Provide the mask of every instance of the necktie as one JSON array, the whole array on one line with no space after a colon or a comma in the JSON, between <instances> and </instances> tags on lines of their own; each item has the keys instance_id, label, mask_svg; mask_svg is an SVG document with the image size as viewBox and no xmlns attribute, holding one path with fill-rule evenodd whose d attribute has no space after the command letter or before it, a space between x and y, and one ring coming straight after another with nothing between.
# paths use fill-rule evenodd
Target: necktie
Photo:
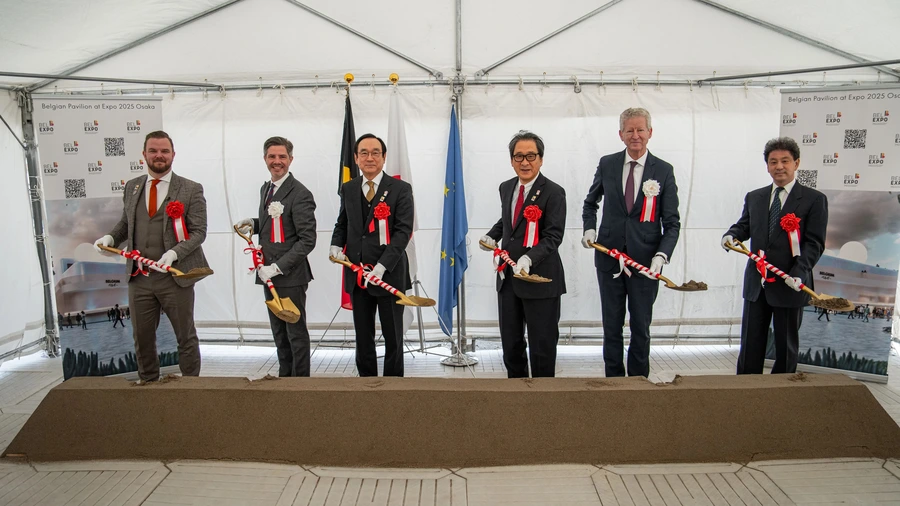
<instances>
[{"instance_id":1,"label":"necktie","mask_svg":"<svg viewBox=\"0 0 900 506\"><path fill-rule=\"evenodd\" d=\"M269 184L269 188L266 196L265 203L264 207L267 209L273 198L275 192L275 188L276 188L275 184L270 182Z\"/></svg>"},{"instance_id":2,"label":"necktie","mask_svg":"<svg viewBox=\"0 0 900 506\"><path fill-rule=\"evenodd\" d=\"M634 174L634 170L638 162L634 161L630 161L630 170L627 179L625 189L625 197L626 211L630 214L633 208L635 201Z\"/></svg>"},{"instance_id":3,"label":"necktie","mask_svg":"<svg viewBox=\"0 0 900 506\"><path fill-rule=\"evenodd\" d=\"M368 181L366 182L369 187L366 193L365 197L368 202L372 201L375 195L374 185L375 187L375 185L373 181Z\"/></svg>"},{"instance_id":4,"label":"necktie","mask_svg":"<svg viewBox=\"0 0 900 506\"><path fill-rule=\"evenodd\" d=\"M522 211L522 208L524 204L524 192L525 190L524 185L520 185L520 187L515 207L513 221L513 228L516 224Z\"/></svg>"},{"instance_id":5,"label":"necktie","mask_svg":"<svg viewBox=\"0 0 900 506\"><path fill-rule=\"evenodd\" d=\"M782 209L780 194L784 189L783 187L775 187L775 194L769 210L769 236L770 238L774 236L776 231L779 226L780 216Z\"/></svg>"},{"instance_id":6,"label":"necktie","mask_svg":"<svg viewBox=\"0 0 900 506\"><path fill-rule=\"evenodd\" d=\"M162 180L158 179L153 179L151 183L149 194L148 213L151 218L155 215L158 209L157 202L157 185Z\"/></svg>"}]
</instances>

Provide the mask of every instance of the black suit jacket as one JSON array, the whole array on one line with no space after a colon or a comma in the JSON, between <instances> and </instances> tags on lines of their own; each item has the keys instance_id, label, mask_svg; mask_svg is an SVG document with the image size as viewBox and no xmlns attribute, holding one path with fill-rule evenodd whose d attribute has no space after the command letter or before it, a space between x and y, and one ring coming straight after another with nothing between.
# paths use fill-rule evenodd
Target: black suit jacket
<instances>
[{"instance_id":1,"label":"black suit jacket","mask_svg":"<svg viewBox=\"0 0 900 506\"><path fill-rule=\"evenodd\" d=\"M362 183L364 176L359 176L343 184L340 191L341 199L341 206L330 245L342 247L347 246L345 254L350 262L375 265L380 262L386 269L383 280L397 289L404 292L411 287L406 249L413 228L414 210L412 189L409 183L384 174L366 218L362 221ZM377 222L374 232L369 233L369 224L374 218L374 209L381 202L388 204L391 213L387 220L390 237L390 244L381 246ZM344 283L346 292L351 293L358 277L349 268L345 268ZM368 291L371 295L378 296L391 295L379 287L370 285Z\"/></svg>"},{"instance_id":2,"label":"black suit jacket","mask_svg":"<svg viewBox=\"0 0 900 506\"><path fill-rule=\"evenodd\" d=\"M738 222L731 226L726 234L740 241L750 240L749 248L755 253L763 249L767 261L793 277L799 277L804 284L812 284L812 270L824 251L828 214L827 197L819 191L803 186L799 182L794 185L783 206L781 217L793 212L800 220L800 257L792 257L788 235L779 227L771 240L768 233L768 220L772 184L750 192L746 195L742 215ZM801 307L807 304L810 295L790 289L780 278L772 274L777 281L766 284L765 297L769 305L775 307ZM744 277L743 297L749 301L756 301L762 292L761 277L753 261L748 259Z\"/></svg>"},{"instance_id":3,"label":"black suit jacket","mask_svg":"<svg viewBox=\"0 0 900 506\"><path fill-rule=\"evenodd\" d=\"M513 261L526 254L532 261L530 272L551 279L551 283L530 283L513 277L509 266L505 271L505 280L497 276L496 287L499 292L504 283L513 283L514 293L521 298L532 299L558 297L566 292L564 270L558 251L564 235L566 216L566 198L564 189L540 173L533 184L514 228L511 221L513 201L520 180L516 177L502 183L499 188L501 203L501 217L487 234L506 250ZM532 249L524 246L527 220L523 217L524 211L529 205L536 205L541 209L542 215L538 222L538 243Z\"/></svg>"},{"instance_id":4,"label":"black suit jacket","mask_svg":"<svg viewBox=\"0 0 900 506\"><path fill-rule=\"evenodd\" d=\"M300 182L290 172L272 197L272 202L279 202L283 205L282 224L284 231L284 243L271 243L271 234L273 222L265 205L265 200L268 189L268 182L263 184L260 191L259 218L254 219L253 232L259 234L259 243L263 250L265 265L276 263L283 274L272 278L272 283L276 288L306 285L314 278L307 257L314 248L317 241L315 211L316 206L312 193ZM256 284L264 284L257 276Z\"/></svg>"},{"instance_id":5,"label":"black suit jacket","mask_svg":"<svg viewBox=\"0 0 900 506\"><path fill-rule=\"evenodd\" d=\"M624 151L602 157L596 170L592 184L583 204L583 230L596 229L599 204L605 195L601 224L597 233L597 242L610 249L626 250L628 255L636 261L648 267L653 256L658 252L662 252L671 260L674 248L680 235L680 220L677 191L673 166L648 152L641 183L635 190L637 197L631 213L626 211L623 187L623 169L626 155ZM660 185L660 193L657 197L657 210L654 222L640 222L640 216L645 198L642 191L643 183L651 179L658 181ZM609 272L618 269L618 261L596 250L595 255L595 265L600 271Z\"/></svg>"}]
</instances>

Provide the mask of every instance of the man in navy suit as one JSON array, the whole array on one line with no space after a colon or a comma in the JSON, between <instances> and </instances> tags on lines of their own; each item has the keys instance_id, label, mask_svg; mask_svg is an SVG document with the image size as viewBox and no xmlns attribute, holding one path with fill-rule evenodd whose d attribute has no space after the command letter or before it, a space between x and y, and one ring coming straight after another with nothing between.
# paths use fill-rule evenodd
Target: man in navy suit
<instances>
[{"instance_id":1,"label":"man in navy suit","mask_svg":"<svg viewBox=\"0 0 900 506\"><path fill-rule=\"evenodd\" d=\"M499 320L504 363L510 378L529 377L529 362L524 334L527 325L530 348L531 373L533 377L554 377L559 335L560 299L566 291L563 266L558 251L564 234L566 215L565 189L540 174L544 152L544 143L540 137L531 132L521 131L509 143L510 160L517 176L502 183L499 188L501 203L501 217L481 241L489 245L485 250L493 251L499 241L517 265L514 270L506 268L497 274L496 286L498 293ZM531 283L512 277L520 272L536 274L553 280L548 283Z\"/></svg>"},{"instance_id":2,"label":"man in navy suit","mask_svg":"<svg viewBox=\"0 0 900 506\"><path fill-rule=\"evenodd\" d=\"M619 135L627 150L602 157L583 205L583 247L591 248L590 243L595 242L624 254L656 273L660 273L671 257L680 233L677 189L672 165L652 155L646 148L653 132L649 112L642 108L628 108L621 114ZM659 282L639 274L636 270L624 271L617 260L595 250L595 263L601 299L602 322L604 331L604 350L605 376L649 376L650 327L652 318L652 308L657 296ZM627 371L623 359L623 331L626 303L629 311L631 336L627 357ZM605 195L602 220L597 230L597 210Z\"/></svg>"},{"instance_id":3,"label":"man in navy suit","mask_svg":"<svg viewBox=\"0 0 900 506\"><path fill-rule=\"evenodd\" d=\"M386 157L386 144L373 134L364 134L357 140L354 151L361 175L343 184L340 191L341 206L331 241L330 256L365 266L367 271L403 293L411 287L406 249L412 232L414 212L412 188L409 183L384 174L383 169ZM378 376L375 340L375 313L377 308L385 341L384 376L404 376L404 367L402 347L403 333L402 327L404 306L397 304L397 298L382 288L358 278L356 273L345 267L344 278L346 291L351 294L356 341L356 364L360 376Z\"/></svg>"},{"instance_id":4,"label":"man in navy suit","mask_svg":"<svg viewBox=\"0 0 900 506\"><path fill-rule=\"evenodd\" d=\"M258 218L246 218L235 225L246 235L258 234L265 264L257 270L257 284L265 286L265 281L270 280L281 298L289 298L300 311L300 319L294 323L285 322L269 311L268 315L277 351L280 377L310 377L310 342L305 304L308 285L313 278L308 258L316 243L315 201L311 192L288 171L292 162L293 143L285 138L276 136L266 140L264 144L264 160L272 178L260 187L260 200ZM267 287L263 286L266 301L272 300L273 296ZM275 217L280 217L280 227L275 228Z\"/></svg>"},{"instance_id":5,"label":"man in navy suit","mask_svg":"<svg viewBox=\"0 0 900 506\"><path fill-rule=\"evenodd\" d=\"M771 373L796 373L799 347L799 331L803 308L809 302L809 295L802 291L800 283L812 285L812 270L824 251L828 214L827 198L821 192L798 183L794 177L800 161L800 148L792 138L782 137L768 141L764 150L764 159L773 182L746 195L742 214L738 222L731 226L722 239L723 248L736 240L745 241L750 238L750 248L761 256L763 252L767 261L789 275L789 280L783 280L769 272L764 280L754 261L749 260L745 269L743 294L744 302L741 333L741 347L737 364L737 374L761 374L763 370L770 322L773 328L776 358ZM791 227L781 219L787 217L789 222L799 217L798 242L793 245L788 231Z\"/></svg>"}]
</instances>

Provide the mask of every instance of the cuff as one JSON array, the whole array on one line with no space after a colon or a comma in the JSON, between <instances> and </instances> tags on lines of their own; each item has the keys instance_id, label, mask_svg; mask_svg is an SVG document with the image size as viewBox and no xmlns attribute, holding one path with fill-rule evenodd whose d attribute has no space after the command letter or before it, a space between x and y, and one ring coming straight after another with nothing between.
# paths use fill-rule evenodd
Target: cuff
<instances>
[{"instance_id":1,"label":"cuff","mask_svg":"<svg viewBox=\"0 0 900 506\"><path fill-rule=\"evenodd\" d=\"M662 252L658 252L653 256L657 256L661 257L664 260L665 264L668 264L669 262L668 256L664 253Z\"/></svg>"}]
</instances>

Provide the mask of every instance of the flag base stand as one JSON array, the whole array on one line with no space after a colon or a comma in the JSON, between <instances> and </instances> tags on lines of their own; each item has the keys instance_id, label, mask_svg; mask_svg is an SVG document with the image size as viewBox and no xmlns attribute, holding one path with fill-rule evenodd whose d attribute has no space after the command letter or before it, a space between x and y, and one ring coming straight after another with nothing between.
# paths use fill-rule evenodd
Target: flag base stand
<instances>
[{"instance_id":1,"label":"flag base stand","mask_svg":"<svg viewBox=\"0 0 900 506\"><path fill-rule=\"evenodd\" d=\"M459 352L449 357L448 357L441 361L442 365L454 367L468 367L476 364L479 362L478 358L467 355Z\"/></svg>"}]
</instances>

